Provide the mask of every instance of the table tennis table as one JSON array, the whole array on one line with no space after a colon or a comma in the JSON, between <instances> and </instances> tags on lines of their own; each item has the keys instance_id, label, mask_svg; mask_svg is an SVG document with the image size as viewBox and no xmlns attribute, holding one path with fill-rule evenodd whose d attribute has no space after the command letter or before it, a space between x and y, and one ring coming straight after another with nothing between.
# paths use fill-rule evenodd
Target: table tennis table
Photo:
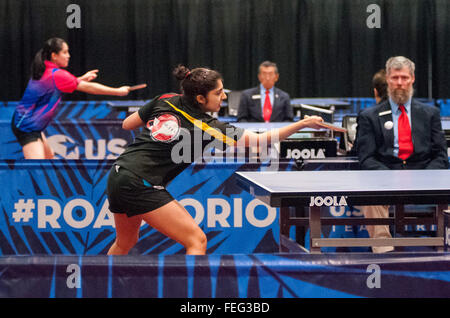
<instances>
[{"instance_id":1,"label":"table tennis table","mask_svg":"<svg viewBox=\"0 0 450 318\"><path fill-rule=\"evenodd\" d=\"M347 101L330 98L293 98L295 99L291 99L291 104L294 108L299 106L303 104L320 107L329 109L334 111L337 108L343 108L345 109L350 107L352 105Z\"/></svg>"},{"instance_id":2,"label":"table tennis table","mask_svg":"<svg viewBox=\"0 0 450 318\"><path fill-rule=\"evenodd\" d=\"M125 100L113 101L109 101L108 104L111 108L117 111L125 111L128 113L132 113L137 111L142 107L152 100L153 99L150 99L146 100ZM221 103L221 107L226 107L226 105L222 104Z\"/></svg>"},{"instance_id":3,"label":"table tennis table","mask_svg":"<svg viewBox=\"0 0 450 318\"><path fill-rule=\"evenodd\" d=\"M378 246L435 246L440 252L444 246L444 211L450 202L450 170L381 170L373 171L361 170L347 171L275 171L253 172L237 172L237 183L251 194L270 206L280 208L279 222L280 226L280 252L286 252L293 243L289 238L289 231L291 226L310 226L310 253L321 253L321 247ZM407 220L403 219L404 205L431 205L435 206L434 220L437 228L435 237L353 238L321 238L321 225L343 225L347 224L358 225L374 225L387 224L404 225ZM394 205L396 217L392 218L373 219L352 217L328 218L321 217L320 208L333 205L337 206L386 205ZM309 217L290 216L293 207L297 209L309 208Z\"/></svg>"},{"instance_id":4,"label":"table tennis table","mask_svg":"<svg viewBox=\"0 0 450 318\"><path fill-rule=\"evenodd\" d=\"M118 101L112 101L108 102L108 104L111 108L116 110L117 111L125 111L128 113L132 113L137 111L147 103L152 100L120 100Z\"/></svg>"}]
</instances>

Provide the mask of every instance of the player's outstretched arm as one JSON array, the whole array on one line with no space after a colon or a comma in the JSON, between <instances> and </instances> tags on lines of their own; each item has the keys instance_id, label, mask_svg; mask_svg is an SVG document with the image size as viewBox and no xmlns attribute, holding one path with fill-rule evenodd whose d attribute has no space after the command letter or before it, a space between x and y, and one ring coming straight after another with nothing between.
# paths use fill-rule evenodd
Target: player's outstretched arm
<instances>
[{"instance_id":1,"label":"player's outstretched arm","mask_svg":"<svg viewBox=\"0 0 450 318\"><path fill-rule=\"evenodd\" d=\"M124 86L117 88L110 87L96 82L81 81L78 85L76 89L77 90L85 93L97 95L106 95L121 96L125 96L129 94L130 88L129 86Z\"/></svg>"},{"instance_id":2,"label":"player's outstretched arm","mask_svg":"<svg viewBox=\"0 0 450 318\"><path fill-rule=\"evenodd\" d=\"M246 146L253 145L262 143L269 144L275 139L277 141L281 141L285 139L294 133L301 129L309 127L309 128L318 129L323 128L318 124L323 122L322 118L318 116L305 116L305 118L301 120L285 126L278 129L276 129L259 134L246 130L242 136L238 141L238 146Z\"/></svg>"}]
</instances>

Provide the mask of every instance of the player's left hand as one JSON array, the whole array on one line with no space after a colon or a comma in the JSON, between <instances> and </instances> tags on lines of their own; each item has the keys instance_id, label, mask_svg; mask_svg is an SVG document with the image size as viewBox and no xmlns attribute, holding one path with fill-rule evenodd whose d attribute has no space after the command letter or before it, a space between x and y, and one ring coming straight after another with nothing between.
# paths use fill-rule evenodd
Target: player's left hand
<instances>
[{"instance_id":1,"label":"player's left hand","mask_svg":"<svg viewBox=\"0 0 450 318\"><path fill-rule=\"evenodd\" d=\"M90 82L98 77L98 74L96 74L100 71L97 69L89 71L87 73L80 77L81 80Z\"/></svg>"}]
</instances>

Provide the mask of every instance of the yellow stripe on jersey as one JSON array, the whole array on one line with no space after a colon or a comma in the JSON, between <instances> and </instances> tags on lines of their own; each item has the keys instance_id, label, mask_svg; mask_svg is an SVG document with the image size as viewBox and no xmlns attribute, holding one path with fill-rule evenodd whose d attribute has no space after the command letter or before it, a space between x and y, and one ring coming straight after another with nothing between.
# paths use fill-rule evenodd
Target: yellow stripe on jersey
<instances>
[{"instance_id":1,"label":"yellow stripe on jersey","mask_svg":"<svg viewBox=\"0 0 450 318\"><path fill-rule=\"evenodd\" d=\"M201 129L213 137L220 140L230 146L235 146L237 142L233 139L227 136L218 130L213 128L204 122L193 117L187 113L181 110L168 101L166 99L165 102L178 112L180 113L187 119L197 127Z\"/></svg>"}]
</instances>

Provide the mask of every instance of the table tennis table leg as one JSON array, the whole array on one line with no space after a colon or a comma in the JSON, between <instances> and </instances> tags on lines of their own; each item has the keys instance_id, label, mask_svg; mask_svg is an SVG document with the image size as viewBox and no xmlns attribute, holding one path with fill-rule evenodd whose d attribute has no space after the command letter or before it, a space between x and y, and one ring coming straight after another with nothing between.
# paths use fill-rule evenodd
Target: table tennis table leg
<instances>
[{"instance_id":1,"label":"table tennis table leg","mask_svg":"<svg viewBox=\"0 0 450 318\"><path fill-rule=\"evenodd\" d=\"M395 205L395 233L403 236L404 234L404 228L405 226L404 221L405 213L404 209L404 205L398 204L399 205Z\"/></svg>"},{"instance_id":2,"label":"table tennis table leg","mask_svg":"<svg viewBox=\"0 0 450 318\"><path fill-rule=\"evenodd\" d=\"M445 240L445 234L444 223L444 213L443 211L448 209L448 205L446 204L438 204L436 208L436 236L439 237L444 237L444 240ZM444 250L444 246L437 246L437 251L439 252L443 252ZM445 241L444 242L445 246Z\"/></svg>"},{"instance_id":3,"label":"table tennis table leg","mask_svg":"<svg viewBox=\"0 0 450 318\"><path fill-rule=\"evenodd\" d=\"M288 207L280 207L280 215L279 219L280 229L279 248L279 252L286 252L289 250L281 243L283 242L282 237L282 236L289 237L289 230L290 226L289 224L290 208Z\"/></svg>"},{"instance_id":4,"label":"table tennis table leg","mask_svg":"<svg viewBox=\"0 0 450 318\"><path fill-rule=\"evenodd\" d=\"M321 237L321 219L320 215L321 209L322 208L314 206L309 208L309 215L310 237L310 252L315 254L317 253L321 253L321 248L317 246L314 246L313 241L314 243L314 239L320 239Z\"/></svg>"},{"instance_id":5,"label":"table tennis table leg","mask_svg":"<svg viewBox=\"0 0 450 318\"><path fill-rule=\"evenodd\" d=\"M295 232L296 242L300 245L304 247L305 245L305 226L303 226L297 225L295 228ZM303 206L296 206L295 211L295 216L298 217L305 217L305 207Z\"/></svg>"}]
</instances>

